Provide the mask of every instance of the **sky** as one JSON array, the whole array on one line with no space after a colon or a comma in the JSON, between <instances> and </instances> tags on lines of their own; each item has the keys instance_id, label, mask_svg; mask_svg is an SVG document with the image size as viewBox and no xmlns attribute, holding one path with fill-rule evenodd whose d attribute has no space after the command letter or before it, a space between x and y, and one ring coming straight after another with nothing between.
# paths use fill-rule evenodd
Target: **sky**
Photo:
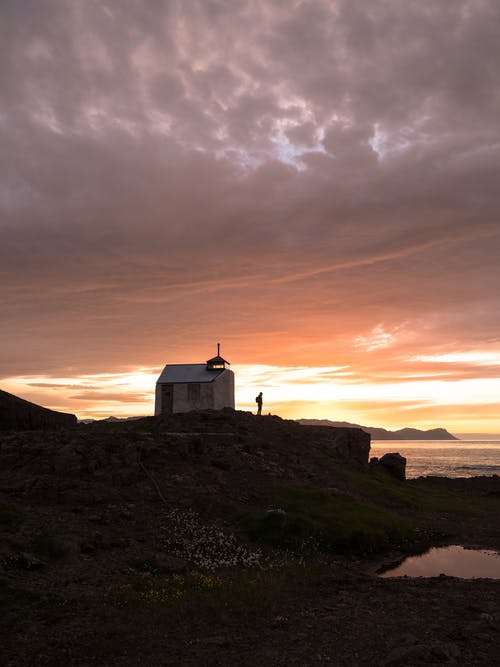
<instances>
[{"instance_id":1,"label":"sky","mask_svg":"<svg viewBox=\"0 0 500 667\"><path fill-rule=\"evenodd\" d=\"M454 432L500 433L500 5L495 0L1 0L0 19L0 387L34 402L86 418L153 413L155 379L166 363L200 363L215 354L217 341L236 374L236 407L255 410L254 394L264 391L264 411L290 418L325 418L390 428L443 426Z\"/></svg>"}]
</instances>

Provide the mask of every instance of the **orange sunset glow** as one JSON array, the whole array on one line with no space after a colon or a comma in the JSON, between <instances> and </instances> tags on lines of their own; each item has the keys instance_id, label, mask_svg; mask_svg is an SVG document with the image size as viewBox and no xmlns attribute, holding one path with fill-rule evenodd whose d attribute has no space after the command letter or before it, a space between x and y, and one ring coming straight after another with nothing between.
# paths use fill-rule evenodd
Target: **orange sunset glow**
<instances>
[{"instance_id":1,"label":"orange sunset glow","mask_svg":"<svg viewBox=\"0 0 500 667\"><path fill-rule=\"evenodd\" d=\"M200 363L215 354L217 341L236 376L236 408L255 411L255 393L264 392L264 411L288 418L325 418L393 429L445 427L452 432L500 433L500 168L498 39L493 26L500 16L494 2L414 3L366 3L316 0L309 2L9 3L2 9L0 133L2 156L0 187L0 387L30 401L88 419L153 414L155 380L165 364Z\"/></svg>"}]
</instances>

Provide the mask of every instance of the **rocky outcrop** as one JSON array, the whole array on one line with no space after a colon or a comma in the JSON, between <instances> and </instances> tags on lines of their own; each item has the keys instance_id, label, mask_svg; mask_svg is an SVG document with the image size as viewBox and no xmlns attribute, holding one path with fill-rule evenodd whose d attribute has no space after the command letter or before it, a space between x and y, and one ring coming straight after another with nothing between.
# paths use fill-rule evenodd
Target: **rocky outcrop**
<instances>
[{"instance_id":1,"label":"rocky outcrop","mask_svg":"<svg viewBox=\"0 0 500 667\"><path fill-rule=\"evenodd\" d=\"M58 412L43 407L27 401L7 392L0 390L0 430L6 431L7 430L22 431L29 430L50 430L75 426L77 422L76 416L72 414Z\"/></svg>"},{"instance_id":2,"label":"rocky outcrop","mask_svg":"<svg viewBox=\"0 0 500 667\"><path fill-rule=\"evenodd\" d=\"M397 479L404 481L406 478L406 458L397 453L386 453L381 458L373 457L370 460L370 467L378 467L383 469Z\"/></svg>"},{"instance_id":3,"label":"rocky outcrop","mask_svg":"<svg viewBox=\"0 0 500 667\"><path fill-rule=\"evenodd\" d=\"M367 467L370 444L369 435L357 429L333 429L325 427L303 427L294 421L272 416L257 417L253 414L226 409L147 418L126 422L99 422L59 431L10 432L0 436L0 491L28 494L35 499L43 498L58 501L61 497L73 503L87 502L90 495L97 503L132 490L134 495L143 487L146 494L177 497L181 491L189 496L193 491L211 493L218 489L236 499L244 499L278 484L331 486L334 482L339 464L344 463L361 468ZM2 470L10 472L2 476Z\"/></svg>"}]
</instances>

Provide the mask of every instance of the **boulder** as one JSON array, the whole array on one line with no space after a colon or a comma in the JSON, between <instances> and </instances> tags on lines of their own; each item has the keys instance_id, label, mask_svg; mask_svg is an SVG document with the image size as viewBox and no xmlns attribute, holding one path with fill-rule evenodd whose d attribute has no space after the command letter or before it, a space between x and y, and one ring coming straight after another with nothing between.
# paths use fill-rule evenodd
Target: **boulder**
<instances>
[{"instance_id":1,"label":"boulder","mask_svg":"<svg viewBox=\"0 0 500 667\"><path fill-rule=\"evenodd\" d=\"M396 478L403 481L406 479L406 458L397 453L385 453L381 458L373 457L370 460L370 466L377 468L381 468Z\"/></svg>"}]
</instances>

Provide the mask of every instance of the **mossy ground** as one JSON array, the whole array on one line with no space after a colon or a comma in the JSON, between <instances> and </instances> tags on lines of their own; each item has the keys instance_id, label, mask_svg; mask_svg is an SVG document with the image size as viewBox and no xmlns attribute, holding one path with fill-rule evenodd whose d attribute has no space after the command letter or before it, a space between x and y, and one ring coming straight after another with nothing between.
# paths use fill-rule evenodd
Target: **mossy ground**
<instances>
[{"instance_id":1,"label":"mossy ground","mask_svg":"<svg viewBox=\"0 0 500 667\"><path fill-rule=\"evenodd\" d=\"M411 482L399 481L384 473L360 470L346 466L339 466L337 481L342 479L350 492L317 488L312 486L278 486L263 499L259 506L250 507L220 498L198 497L197 505L205 516L223 521L239 532L243 538L267 547L290 550L296 553L318 552L335 554L372 555L391 549L410 552L424 548L454 536L454 525L458 528L478 521L493 528L498 510L498 497L494 494L467 494L447 489L431 480L413 486Z\"/></svg>"}]
</instances>

